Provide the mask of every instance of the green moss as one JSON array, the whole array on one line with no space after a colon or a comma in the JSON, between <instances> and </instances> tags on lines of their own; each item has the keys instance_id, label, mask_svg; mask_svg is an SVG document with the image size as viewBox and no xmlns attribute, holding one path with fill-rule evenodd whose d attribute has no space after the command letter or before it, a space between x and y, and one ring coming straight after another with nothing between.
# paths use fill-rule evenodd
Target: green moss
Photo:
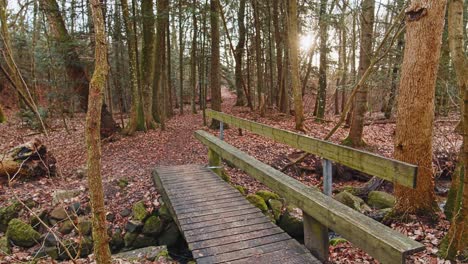
<instances>
[{"instance_id":1,"label":"green moss","mask_svg":"<svg viewBox=\"0 0 468 264\"><path fill-rule=\"evenodd\" d=\"M162 229L163 226L161 221L159 217L157 216L151 216L145 221L142 232L143 234L152 235L156 235L160 233Z\"/></svg>"},{"instance_id":2,"label":"green moss","mask_svg":"<svg viewBox=\"0 0 468 264\"><path fill-rule=\"evenodd\" d=\"M72 233L70 232L74 229L74 225L72 221L68 220L67 220L65 221L61 224L61 225L59 229L59 232L63 234L67 234Z\"/></svg>"},{"instance_id":3,"label":"green moss","mask_svg":"<svg viewBox=\"0 0 468 264\"><path fill-rule=\"evenodd\" d=\"M346 239L339 237L335 238L334 238L330 240L329 244L332 246L336 246L340 244L342 244L348 242Z\"/></svg>"},{"instance_id":4,"label":"green moss","mask_svg":"<svg viewBox=\"0 0 468 264\"><path fill-rule=\"evenodd\" d=\"M18 217L19 210L21 209L21 205L20 203L15 201L10 205L6 207L0 208L0 232L6 232L8 225L9 222L13 219L17 217Z\"/></svg>"},{"instance_id":5,"label":"green moss","mask_svg":"<svg viewBox=\"0 0 468 264\"><path fill-rule=\"evenodd\" d=\"M267 212L268 210L268 208L263 198L257 195L253 194L250 194L246 196L246 199L250 202L255 206L259 208L262 212Z\"/></svg>"},{"instance_id":6,"label":"green moss","mask_svg":"<svg viewBox=\"0 0 468 264\"><path fill-rule=\"evenodd\" d=\"M117 185L121 188L124 188L128 186L128 180L126 179L120 179L117 181Z\"/></svg>"},{"instance_id":7,"label":"green moss","mask_svg":"<svg viewBox=\"0 0 468 264\"><path fill-rule=\"evenodd\" d=\"M6 115L5 115L2 107L0 104L0 123L2 123L6 122Z\"/></svg>"},{"instance_id":8,"label":"green moss","mask_svg":"<svg viewBox=\"0 0 468 264\"><path fill-rule=\"evenodd\" d=\"M145 121L144 117L143 106L141 102L140 103L137 107L137 130L140 131L145 131L147 130Z\"/></svg>"},{"instance_id":9,"label":"green moss","mask_svg":"<svg viewBox=\"0 0 468 264\"><path fill-rule=\"evenodd\" d=\"M304 239L304 232L303 223L302 219L300 219L292 214L291 213L289 208L281 217L277 225L290 235L295 238L301 241Z\"/></svg>"},{"instance_id":10,"label":"green moss","mask_svg":"<svg viewBox=\"0 0 468 264\"><path fill-rule=\"evenodd\" d=\"M270 191L264 190L259 190L261 191L257 191L256 194L257 195L263 198L265 202L267 202L271 199L280 199L279 195L276 194Z\"/></svg>"},{"instance_id":11,"label":"green moss","mask_svg":"<svg viewBox=\"0 0 468 264\"><path fill-rule=\"evenodd\" d=\"M140 201L134 204L132 209L133 211L133 219L135 219L139 221L143 221L148 215L145 205L143 201Z\"/></svg>"},{"instance_id":12,"label":"green moss","mask_svg":"<svg viewBox=\"0 0 468 264\"><path fill-rule=\"evenodd\" d=\"M368 204L374 208L379 209L390 208L394 206L396 202L396 200L394 196L385 192L379 191L373 191L369 193L368 200Z\"/></svg>"},{"instance_id":13,"label":"green moss","mask_svg":"<svg viewBox=\"0 0 468 264\"><path fill-rule=\"evenodd\" d=\"M245 187L238 185L233 186L243 195L245 196L246 194L246 188L243 188Z\"/></svg>"},{"instance_id":14,"label":"green moss","mask_svg":"<svg viewBox=\"0 0 468 264\"><path fill-rule=\"evenodd\" d=\"M40 234L36 231L29 225L23 222L19 219L15 218L10 221L6 233L6 237L10 240L16 245L24 247L32 247L38 242L40 238Z\"/></svg>"},{"instance_id":15,"label":"green moss","mask_svg":"<svg viewBox=\"0 0 468 264\"><path fill-rule=\"evenodd\" d=\"M280 200L275 199L271 199L268 201L269 207L270 207L273 214L274 219L277 221L279 220L281 215L283 204Z\"/></svg>"},{"instance_id":16,"label":"green moss","mask_svg":"<svg viewBox=\"0 0 468 264\"><path fill-rule=\"evenodd\" d=\"M169 252L166 248L166 250L161 250L163 251L159 252L156 258L156 259L163 258L167 260L170 260L171 258L169 254Z\"/></svg>"},{"instance_id":17,"label":"green moss","mask_svg":"<svg viewBox=\"0 0 468 264\"><path fill-rule=\"evenodd\" d=\"M461 199L460 199L463 188L457 188L454 184L450 189L448 195L445 207L444 208L444 212L447 218L447 219L451 220L453 217L453 212L458 208L460 208L461 203ZM458 182L457 186L463 186L464 172L464 166L459 164L454 172L452 176L452 182Z\"/></svg>"},{"instance_id":18,"label":"green moss","mask_svg":"<svg viewBox=\"0 0 468 264\"><path fill-rule=\"evenodd\" d=\"M357 197L346 191L343 191L335 196L334 198L338 201L357 211L362 212L370 211L370 209L364 202L361 198Z\"/></svg>"},{"instance_id":19,"label":"green moss","mask_svg":"<svg viewBox=\"0 0 468 264\"><path fill-rule=\"evenodd\" d=\"M0 237L0 255L3 254L7 254L7 255L11 254L11 252L7 238L4 236L5 237Z\"/></svg>"},{"instance_id":20,"label":"green moss","mask_svg":"<svg viewBox=\"0 0 468 264\"><path fill-rule=\"evenodd\" d=\"M169 210L165 204L162 204L158 210L158 215L162 220L167 221L172 221L172 217Z\"/></svg>"},{"instance_id":21,"label":"green moss","mask_svg":"<svg viewBox=\"0 0 468 264\"><path fill-rule=\"evenodd\" d=\"M92 222L90 220L84 219L80 219L78 224L78 228L81 233L81 234L86 236L91 234L92 230Z\"/></svg>"}]
</instances>

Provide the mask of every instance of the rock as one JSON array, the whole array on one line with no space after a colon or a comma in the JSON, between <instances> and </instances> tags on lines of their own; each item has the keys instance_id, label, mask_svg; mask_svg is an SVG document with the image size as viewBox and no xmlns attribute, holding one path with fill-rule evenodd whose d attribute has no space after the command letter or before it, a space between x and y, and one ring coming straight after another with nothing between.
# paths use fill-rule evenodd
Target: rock
<instances>
[{"instance_id":1,"label":"rock","mask_svg":"<svg viewBox=\"0 0 468 264\"><path fill-rule=\"evenodd\" d=\"M358 197L353 195L347 191L343 191L335 196L334 198L338 201L344 204L353 209L362 213L369 211L370 211L370 209L361 198Z\"/></svg>"},{"instance_id":2,"label":"rock","mask_svg":"<svg viewBox=\"0 0 468 264\"><path fill-rule=\"evenodd\" d=\"M116 229L112 235L111 238L110 243L110 247L112 252L116 252L125 246L125 243L123 238L122 237L122 233L120 229Z\"/></svg>"},{"instance_id":3,"label":"rock","mask_svg":"<svg viewBox=\"0 0 468 264\"><path fill-rule=\"evenodd\" d=\"M40 239L41 235L28 224L23 222L19 219L15 218L10 221L6 232L6 236L8 240L12 241L14 245L25 247L31 247L38 243Z\"/></svg>"},{"instance_id":4,"label":"rock","mask_svg":"<svg viewBox=\"0 0 468 264\"><path fill-rule=\"evenodd\" d=\"M288 209L280 218L278 225L281 228L291 236L296 239L302 241L304 237L304 235L303 220L297 217L292 214L290 209Z\"/></svg>"},{"instance_id":5,"label":"rock","mask_svg":"<svg viewBox=\"0 0 468 264\"><path fill-rule=\"evenodd\" d=\"M115 219L115 214L114 214L110 212L109 211L106 215L106 220L109 222L113 222Z\"/></svg>"},{"instance_id":6,"label":"rock","mask_svg":"<svg viewBox=\"0 0 468 264\"><path fill-rule=\"evenodd\" d=\"M382 222L386 215L390 213L392 210L392 208L385 208L383 209L382 209L374 211L368 213L367 216L379 222Z\"/></svg>"},{"instance_id":7,"label":"rock","mask_svg":"<svg viewBox=\"0 0 468 264\"><path fill-rule=\"evenodd\" d=\"M157 216L151 216L145 221L142 232L144 234L151 235L155 235L159 234L162 230L163 225L159 217Z\"/></svg>"},{"instance_id":8,"label":"rock","mask_svg":"<svg viewBox=\"0 0 468 264\"><path fill-rule=\"evenodd\" d=\"M123 189L124 188L128 186L128 180L124 178L117 180L117 186L118 186Z\"/></svg>"},{"instance_id":9,"label":"rock","mask_svg":"<svg viewBox=\"0 0 468 264\"><path fill-rule=\"evenodd\" d=\"M128 232L140 232L143 227L143 223L141 221L131 220L129 221L128 221L125 227L125 230Z\"/></svg>"},{"instance_id":10,"label":"rock","mask_svg":"<svg viewBox=\"0 0 468 264\"><path fill-rule=\"evenodd\" d=\"M131 248L135 240L138 236L138 234L136 233L127 232L124 236L123 241L124 239L124 246L127 248Z\"/></svg>"},{"instance_id":11,"label":"rock","mask_svg":"<svg viewBox=\"0 0 468 264\"><path fill-rule=\"evenodd\" d=\"M65 235L68 234L70 234L74 229L75 228L73 222L71 220L67 220L63 222L59 228L59 232Z\"/></svg>"},{"instance_id":12,"label":"rock","mask_svg":"<svg viewBox=\"0 0 468 264\"><path fill-rule=\"evenodd\" d=\"M336 246L340 244L348 242L346 239L339 237L338 237L331 239L329 242L330 245L332 246Z\"/></svg>"},{"instance_id":13,"label":"rock","mask_svg":"<svg viewBox=\"0 0 468 264\"><path fill-rule=\"evenodd\" d=\"M169 222L173 221L173 219L171 213L170 214L169 210L166 205L162 204L158 210L158 214L161 220L166 221L164 222Z\"/></svg>"},{"instance_id":14,"label":"rock","mask_svg":"<svg viewBox=\"0 0 468 264\"><path fill-rule=\"evenodd\" d=\"M15 201L10 205L9 206L0 208L0 232L6 232L6 231L8 227L8 223L19 215L19 210L21 209L21 205L19 202Z\"/></svg>"},{"instance_id":15,"label":"rock","mask_svg":"<svg viewBox=\"0 0 468 264\"><path fill-rule=\"evenodd\" d=\"M54 234L50 233L46 233L41 236L41 241L43 241L45 246L51 247L53 246L57 246L58 242L56 236Z\"/></svg>"},{"instance_id":16,"label":"rock","mask_svg":"<svg viewBox=\"0 0 468 264\"><path fill-rule=\"evenodd\" d=\"M126 208L122 211L121 211L120 215L123 217L127 217L131 215L132 211L127 208Z\"/></svg>"},{"instance_id":17,"label":"rock","mask_svg":"<svg viewBox=\"0 0 468 264\"><path fill-rule=\"evenodd\" d=\"M269 206L271 209L274 218L277 222L279 220L281 215L283 204L280 200L274 199L270 199L268 202Z\"/></svg>"},{"instance_id":18,"label":"rock","mask_svg":"<svg viewBox=\"0 0 468 264\"><path fill-rule=\"evenodd\" d=\"M261 191L257 191L256 194L257 195L263 198L265 202L267 202L271 199L280 199L280 197L276 194L272 192L265 190L259 190Z\"/></svg>"},{"instance_id":19,"label":"rock","mask_svg":"<svg viewBox=\"0 0 468 264\"><path fill-rule=\"evenodd\" d=\"M44 258L48 256L55 260L57 260L59 256L58 248L54 246L51 246L47 247L42 247L33 254L35 259L40 259Z\"/></svg>"},{"instance_id":20,"label":"rock","mask_svg":"<svg viewBox=\"0 0 468 264\"><path fill-rule=\"evenodd\" d=\"M144 221L145 219L148 215L145 205L143 201L139 201L133 205L132 211L133 215L133 219L141 221Z\"/></svg>"},{"instance_id":21,"label":"rock","mask_svg":"<svg viewBox=\"0 0 468 264\"><path fill-rule=\"evenodd\" d=\"M52 197L52 204L55 205L63 201L71 199L76 197L79 196L80 192L80 190L57 190L53 192Z\"/></svg>"},{"instance_id":22,"label":"rock","mask_svg":"<svg viewBox=\"0 0 468 264\"><path fill-rule=\"evenodd\" d=\"M50 218L60 221L68 218L68 214L65 209L61 206L54 208L49 214Z\"/></svg>"},{"instance_id":23,"label":"rock","mask_svg":"<svg viewBox=\"0 0 468 264\"><path fill-rule=\"evenodd\" d=\"M83 237L83 238L80 242L82 243L81 244L71 240L67 240L63 241L63 243L68 251L69 251L72 257L74 258L80 253L79 257L86 257L93 252L93 242L91 238L89 237ZM62 260L66 260L70 259L62 245L60 245L59 254L58 259ZM81 251L78 250L81 249Z\"/></svg>"},{"instance_id":24,"label":"rock","mask_svg":"<svg viewBox=\"0 0 468 264\"><path fill-rule=\"evenodd\" d=\"M143 248L145 247L157 245L158 243L157 239L153 237L142 235L144 234L141 234L137 236L132 245L133 248Z\"/></svg>"},{"instance_id":25,"label":"rock","mask_svg":"<svg viewBox=\"0 0 468 264\"><path fill-rule=\"evenodd\" d=\"M114 255L113 254L113 259L118 261L119 260L130 262L137 262L141 263L145 261L155 261L159 256L167 254L167 247L165 246L149 246L151 247L147 247L119 253Z\"/></svg>"},{"instance_id":26,"label":"rock","mask_svg":"<svg viewBox=\"0 0 468 264\"><path fill-rule=\"evenodd\" d=\"M11 252L8 241L6 236L2 236L4 237L0 237L0 254L7 254L7 255L11 254Z\"/></svg>"},{"instance_id":27,"label":"rock","mask_svg":"<svg viewBox=\"0 0 468 264\"><path fill-rule=\"evenodd\" d=\"M48 214L47 210L42 210L37 214L37 218L36 216L34 216L30 219L30 223L31 225L35 230L40 232L44 227L40 221L41 220L47 225L49 225L50 224L47 218L47 214Z\"/></svg>"},{"instance_id":28,"label":"rock","mask_svg":"<svg viewBox=\"0 0 468 264\"><path fill-rule=\"evenodd\" d=\"M78 226L78 228L81 234L87 236L91 234L92 230L92 222L90 220L86 219L79 219Z\"/></svg>"},{"instance_id":29,"label":"rock","mask_svg":"<svg viewBox=\"0 0 468 264\"><path fill-rule=\"evenodd\" d=\"M378 209L391 208L395 205L396 201L395 197L392 195L388 193L380 191L373 191L369 193L368 198L368 204L372 207Z\"/></svg>"},{"instance_id":30,"label":"rock","mask_svg":"<svg viewBox=\"0 0 468 264\"><path fill-rule=\"evenodd\" d=\"M243 195L245 196L247 192L246 193L246 189L242 186L238 185L233 186Z\"/></svg>"},{"instance_id":31,"label":"rock","mask_svg":"<svg viewBox=\"0 0 468 264\"><path fill-rule=\"evenodd\" d=\"M263 198L257 195L253 194L250 194L246 196L246 199L255 206L259 208L262 212L267 212L268 210L268 208Z\"/></svg>"},{"instance_id":32,"label":"rock","mask_svg":"<svg viewBox=\"0 0 468 264\"><path fill-rule=\"evenodd\" d=\"M81 204L78 202L76 202L74 203L68 207L68 211L70 211L70 212L75 214L78 215L83 213L83 210L81 210Z\"/></svg>"},{"instance_id":33,"label":"rock","mask_svg":"<svg viewBox=\"0 0 468 264\"><path fill-rule=\"evenodd\" d=\"M165 245L169 247L176 245L180 235L178 228L175 223L172 222L168 224L168 225L159 237L157 242L161 245Z\"/></svg>"}]
</instances>

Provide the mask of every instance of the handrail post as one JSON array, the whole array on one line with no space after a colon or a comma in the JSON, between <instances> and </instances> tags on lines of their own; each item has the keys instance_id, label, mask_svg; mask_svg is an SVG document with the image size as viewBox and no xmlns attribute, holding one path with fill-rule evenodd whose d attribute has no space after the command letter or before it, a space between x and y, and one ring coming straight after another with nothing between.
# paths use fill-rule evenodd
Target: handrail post
<instances>
[{"instance_id":1,"label":"handrail post","mask_svg":"<svg viewBox=\"0 0 468 264\"><path fill-rule=\"evenodd\" d=\"M327 159L323 159L322 161L323 173L323 191L325 195L330 196L332 195L332 163L331 161Z\"/></svg>"},{"instance_id":2,"label":"handrail post","mask_svg":"<svg viewBox=\"0 0 468 264\"><path fill-rule=\"evenodd\" d=\"M220 132L219 136L220 140L224 140L224 124L221 120L220 123Z\"/></svg>"}]
</instances>

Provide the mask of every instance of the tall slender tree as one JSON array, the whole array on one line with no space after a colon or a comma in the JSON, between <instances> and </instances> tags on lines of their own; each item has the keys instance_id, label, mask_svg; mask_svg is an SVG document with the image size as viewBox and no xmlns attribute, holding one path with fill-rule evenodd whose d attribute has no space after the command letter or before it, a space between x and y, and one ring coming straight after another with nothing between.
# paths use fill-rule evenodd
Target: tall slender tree
<instances>
[{"instance_id":1,"label":"tall slender tree","mask_svg":"<svg viewBox=\"0 0 468 264\"><path fill-rule=\"evenodd\" d=\"M109 69L107 57L107 46L104 22L100 0L91 0L91 8L94 25L95 39L95 69L89 85L89 91L88 110L86 120L87 170L88 183L89 187L92 215L92 233L94 244L94 253L97 263L102 264L111 263L111 254L109 246L109 240L107 232L106 219L106 211L104 205L104 192L102 184L101 169L101 148L100 125L101 113L103 100L102 97Z\"/></svg>"},{"instance_id":2,"label":"tall slender tree","mask_svg":"<svg viewBox=\"0 0 468 264\"><path fill-rule=\"evenodd\" d=\"M303 102L302 99L302 93L300 84L299 69L298 53L297 26L297 0L288 0L288 35L290 63L291 73L291 81L294 100L295 118L296 129L303 131L305 130L304 125Z\"/></svg>"},{"instance_id":3,"label":"tall slender tree","mask_svg":"<svg viewBox=\"0 0 468 264\"><path fill-rule=\"evenodd\" d=\"M255 41L254 43L255 47L256 69L257 81L256 85L257 87L258 103L258 107L260 111L260 115L263 116L265 115L266 107L264 85L264 80L263 57L261 36L261 28L260 13L259 0L252 0L253 11L255 32Z\"/></svg>"},{"instance_id":4,"label":"tall slender tree","mask_svg":"<svg viewBox=\"0 0 468 264\"><path fill-rule=\"evenodd\" d=\"M406 10L406 21L405 46L398 99L395 145L395 158L402 161L419 165L416 188L412 189L396 184L395 193L397 201L393 211L397 214L415 213L428 216L438 210L434 190L434 181L432 167L432 129L434 118L434 105L435 85L439 62L442 33L443 32L446 1L440 0L412 0Z\"/></svg>"},{"instance_id":5,"label":"tall slender tree","mask_svg":"<svg viewBox=\"0 0 468 264\"><path fill-rule=\"evenodd\" d=\"M216 111L221 111L221 91L220 78L221 74L220 63L220 44L219 21L219 0L210 0L210 9L211 39L211 71L210 78L211 100L211 108ZM213 119L211 123L211 128L219 128L219 121Z\"/></svg>"},{"instance_id":6,"label":"tall slender tree","mask_svg":"<svg viewBox=\"0 0 468 264\"><path fill-rule=\"evenodd\" d=\"M245 105L245 97L243 89L243 78L242 74L243 64L242 64L244 53L246 32L245 23L245 16L246 0L239 0L239 9L237 15L237 20L239 31L239 40L236 47L234 55L235 57L235 78L236 92L237 96L236 103L237 106L241 106Z\"/></svg>"},{"instance_id":7,"label":"tall slender tree","mask_svg":"<svg viewBox=\"0 0 468 264\"><path fill-rule=\"evenodd\" d=\"M328 36L328 29L327 8L328 0L320 0L319 21L319 27L320 49L319 77L319 86L317 98L316 103L316 115L318 120L322 120L325 114L325 110L327 95L326 97L327 85L327 64L328 48L327 44Z\"/></svg>"},{"instance_id":8,"label":"tall slender tree","mask_svg":"<svg viewBox=\"0 0 468 264\"><path fill-rule=\"evenodd\" d=\"M195 101L196 101L196 97L197 77L196 69L197 63L197 37L198 29L196 7L196 0L193 0L192 6L193 8L192 12L193 26L193 35L191 51L191 76L190 74L191 80L190 84L191 86L191 110L193 114L197 113Z\"/></svg>"},{"instance_id":9,"label":"tall slender tree","mask_svg":"<svg viewBox=\"0 0 468 264\"><path fill-rule=\"evenodd\" d=\"M153 0L141 0L142 25L143 35L142 48L141 71L143 79L142 95L143 105L143 111L146 127L149 129L154 129L156 125L152 113L153 102L152 101L153 92L154 64L154 57L155 51L154 47L155 37L155 29L154 31L155 20L153 10Z\"/></svg>"}]
</instances>

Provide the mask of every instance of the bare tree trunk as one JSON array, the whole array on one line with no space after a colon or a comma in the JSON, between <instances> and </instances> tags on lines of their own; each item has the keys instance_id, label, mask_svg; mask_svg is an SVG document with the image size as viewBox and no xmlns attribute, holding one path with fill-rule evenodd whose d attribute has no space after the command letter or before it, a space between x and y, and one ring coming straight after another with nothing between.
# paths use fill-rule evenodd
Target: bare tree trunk
<instances>
[{"instance_id":1,"label":"bare tree trunk","mask_svg":"<svg viewBox=\"0 0 468 264\"><path fill-rule=\"evenodd\" d=\"M180 114L183 115L184 109L183 110L184 104L184 88L183 90L184 84L184 57L183 59L185 46L184 43L184 37L183 35L184 33L182 21L183 17L182 0L179 0L178 6L179 18L179 25L178 29L179 33L179 78L180 100L181 103L180 108ZM192 7L195 8L195 6Z\"/></svg>"},{"instance_id":2,"label":"bare tree trunk","mask_svg":"<svg viewBox=\"0 0 468 264\"><path fill-rule=\"evenodd\" d=\"M245 97L243 89L242 62L244 53L246 29L244 19L245 21L245 14L246 0L240 0L239 5L238 17L239 37L239 41L236 47L235 54L234 53L235 59L235 79L237 99L236 100L236 106L245 106Z\"/></svg>"},{"instance_id":3,"label":"bare tree trunk","mask_svg":"<svg viewBox=\"0 0 468 264\"><path fill-rule=\"evenodd\" d=\"M373 30L374 18L375 0L365 0L362 2L361 31L359 62L358 80L362 77L364 73L371 63L373 43ZM365 83L358 92L354 100L354 105L352 114L349 134L347 139L345 139L345 144L357 147L365 145L365 143L362 138L364 125L364 118L367 108L368 87Z\"/></svg>"},{"instance_id":4,"label":"bare tree trunk","mask_svg":"<svg viewBox=\"0 0 468 264\"><path fill-rule=\"evenodd\" d=\"M290 61L291 75L291 81L294 100L295 118L296 129L304 132L304 120L303 105L299 74L298 50L297 35L298 37L297 28L297 0L289 0L288 11L288 36Z\"/></svg>"},{"instance_id":5,"label":"bare tree trunk","mask_svg":"<svg viewBox=\"0 0 468 264\"><path fill-rule=\"evenodd\" d=\"M3 123L7 121L7 119L5 113L4 113L2 105L0 103L0 123Z\"/></svg>"},{"instance_id":6,"label":"bare tree trunk","mask_svg":"<svg viewBox=\"0 0 468 264\"><path fill-rule=\"evenodd\" d=\"M155 33L154 29L155 21L153 10L153 0L142 0L141 4L142 22L143 31L142 54L142 63L143 87L142 91L143 107L144 116L146 127L149 129L154 129L156 126L155 121L152 114L153 102L152 100L153 92L154 64L154 60L155 50L154 45L155 37Z\"/></svg>"},{"instance_id":7,"label":"bare tree trunk","mask_svg":"<svg viewBox=\"0 0 468 264\"><path fill-rule=\"evenodd\" d=\"M266 107L265 100L265 96L263 84L264 80L263 59L262 47L261 40L261 30L260 19L259 0L252 0L252 5L254 10L253 15L254 13L255 40L255 50L257 81L258 105L260 111L260 115L263 116L265 115Z\"/></svg>"},{"instance_id":8,"label":"bare tree trunk","mask_svg":"<svg viewBox=\"0 0 468 264\"><path fill-rule=\"evenodd\" d=\"M89 91L88 109L86 121L87 169L87 173L92 213L92 233L94 244L94 254L97 263L104 264L111 263L111 253L109 248L106 221L104 202L104 193L102 184L101 169L101 143L100 130L102 103L102 96L108 73L107 49L106 36L101 6L99 0L90 0L95 32L95 70L92 78L90 82Z\"/></svg>"},{"instance_id":9,"label":"bare tree trunk","mask_svg":"<svg viewBox=\"0 0 468 264\"><path fill-rule=\"evenodd\" d=\"M220 69L220 49L219 42L220 44L219 21L219 0L210 0L210 8L211 14L210 18L211 30L211 73L210 77L211 95L211 108L216 111L221 111L221 93L220 78L221 74ZM219 128L219 121L213 119L211 123L211 128Z\"/></svg>"},{"instance_id":10,"label":"bare tree trunk","mask_svg":"<svg viewBox=\"0 0 468 264\"><path fill-rule=\"evenodd\" d=\"M327 48L328 31L327 11L327 0L321 0L320 3L319 28L320 44L320 52L319 75L319 86L316 103L317 108L316 115L319 120L323 120L325 113L326 102L327 80Z\"/></svg>"},{"instance_id":11,"label":"bare tree trunk","mask_svg":"<svg viewBox=\"0 0 468 264\"><path fill-rule=\"evenodd\" d=\"M393 210L397 214L403 214L414 213L428 216L438 210L435 198L432 165L432 129L434 117L434 102L435 86L439 61L442 33L444 25L444 18L446 1L436 0L412 0L406 11L406 18L407 22L405 38L405 48L398 99L395 147L395 158L402 161L419 165L416 188L412 189L395 184L395 194L397 198L397 203Z\"/></svg>"},{"instance_id":12,"label":"bare tree trunk","mask_svg":"<svg viewBox=\"0 0 468 264\"><path fill-rule=\"evenodd\" d=\"M288 113L288 109L285 108L286 103L282 102L286 99L285 92L285 88L283 84L283 67L282 62L283 64L282 36L280 28L280 24L279 20L280 16L279 7L279 0L273 0L273 16L274 34L276 50L276 60L277 80L276 89L277 93L275 93L275 100L281 112Z\"/></svg>"},{"instance_id":13,"label":"bare tree trunk","mask_svg":"<svg viewBox=\"0 0 468 264\"><path fill-rule=\"evenodd\" d=\"M196 0L193 0L193 11L192 9L193 15L193 37L192 41L191 60L191 110L193 114L197 114L196 106L195 101L196 103L196 98L197 76L196 70L197 60L197 37L198 29L196 13Z\"/></svg>"}]
</instances>

